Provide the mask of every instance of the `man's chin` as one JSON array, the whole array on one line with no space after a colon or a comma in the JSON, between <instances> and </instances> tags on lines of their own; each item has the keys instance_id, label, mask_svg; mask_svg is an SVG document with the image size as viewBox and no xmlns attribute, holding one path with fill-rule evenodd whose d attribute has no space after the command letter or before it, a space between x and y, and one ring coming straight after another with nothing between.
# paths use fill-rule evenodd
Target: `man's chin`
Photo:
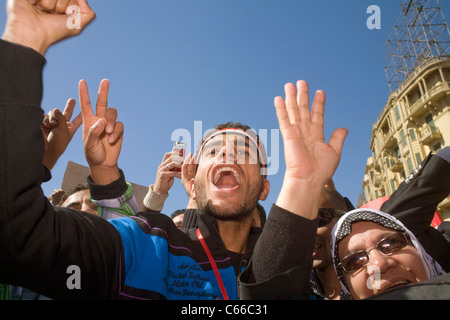
<instances>
[{"instance_id":1,"label":"man's chin","mask_svg":"<svg viewBox=\"0 0 450 320\"><path fill-rule=\"evenodd\" d=\"M223 202L221 201L217 203L213 204L212 201L208 201L208 203L203 211L216 219L220 221L243 221L250 217L252 213L253 209L251 210L246 210L245 206L234 205L227 202Z\"/></svg>"}]
</instances>

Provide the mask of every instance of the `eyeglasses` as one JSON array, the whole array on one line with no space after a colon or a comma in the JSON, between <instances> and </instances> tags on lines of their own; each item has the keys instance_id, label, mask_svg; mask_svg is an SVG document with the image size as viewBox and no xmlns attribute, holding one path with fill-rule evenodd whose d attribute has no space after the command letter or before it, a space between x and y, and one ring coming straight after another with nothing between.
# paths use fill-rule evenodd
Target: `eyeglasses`
<instances>
[{"instance_id":1,"label":"eyeglasses","mask_svg":"<svg viewBox=\"0 0 450 320\"><path fill-rule=\"evenodd\" d=\"M353 273L365 267L369 263L370 257L369 255L372 250L376 249L384 255L388 256L397 252L401 250L409 244L410 242L409 238L406 233L400 233L396 232L382 239L377 243L375 247L367 250L362 250L348 255L342 259L338 265L347 273Z\"/></svg>"},{"instance_id":2,"label":"eyeglasses","mask_svg":"<svg viewBox=\"0 0 450 320\"><path fill-rule=\"evenodd\" d=\"M329 224L331 220L335 217L339 217L345 214L347 212L346 211L338 209L330 208L320 208L318 212L319 222L318 228L323 227Z\"/></svg>"}]
</instances>

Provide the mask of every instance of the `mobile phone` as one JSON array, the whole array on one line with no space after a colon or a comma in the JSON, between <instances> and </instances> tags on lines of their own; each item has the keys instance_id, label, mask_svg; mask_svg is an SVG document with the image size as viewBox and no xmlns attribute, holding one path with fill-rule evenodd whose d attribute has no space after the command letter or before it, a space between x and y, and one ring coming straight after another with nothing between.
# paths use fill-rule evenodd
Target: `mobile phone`
<instances>
[{"instance_id":1,"label":"mobile phone","mask_svg":"<svg viewBox=\"0 0 450 320\"><path fill-rule=\"evenodd\" d=\"M187 146L185 142L183 141L175 141L172 150L172 158L173 162L178 164L182 164L186 156L186 150ZM170 170L173 171L181 171L181 169L179 168L174 168Z\"/></svg>"}]
</instances>

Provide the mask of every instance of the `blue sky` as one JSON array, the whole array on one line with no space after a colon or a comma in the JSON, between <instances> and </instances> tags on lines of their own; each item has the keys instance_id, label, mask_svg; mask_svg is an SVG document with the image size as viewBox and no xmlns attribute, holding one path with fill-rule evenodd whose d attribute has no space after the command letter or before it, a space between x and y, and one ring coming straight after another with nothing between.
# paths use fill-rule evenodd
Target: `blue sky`
<instances>
[{"instance_id":1,"label":"blue sky","mask_svg":"<svg viewBox=\"0 0 450 320\"><path fill-rule=\"evenodd\" d=\"M129 181L146 186L154 182L157 168L165 152L170 151L172 146L171 135L177 129L187 129L194 137L194 121L201 121L203 131L226 121L240 121L257 130L278 130L278 124L273 103L274 96L284 96L284 83L303 79L309 83L311 92L321 89L327 93L325 128L327 138L336 127L348 127L349 134L345 143L341 163L333 178L337 189L355 204L361 191L366 160L371 154L369 147L372 126L388 100L389 90L384 71L384 44L400 13L400 0L314 0L137 0L129 1L107 0L90 0L90 4L98 17L80 36L52 47L46 55L48 61L44 73L44 95L42 106L46 112L55 107L63 107L69 97L77 99L76 112L79 112L77 85L80 79L86 79L94 102L101 78L111 79L109 103L118 109L119 119L125 126L124 141L119 163ZM53 179L42 186L47 196L61 185L67 162L72 161L85 165L80 129L69 146L52 171ZM267 200L261 203L268 211L276 199L282 183L284 168L283 152L280 134L280 164L278 174L270 176L271 191ZM167 214L186 205L188 199L178 179L172 189L163 211ZM381 29L368 30L366 9L371 5L378 5L381 10ZM439 1L445 16L450 19L450 1ZM5 22L5 9L3 5L0 9L0 21Z\"/></svg>"}]
</instances>

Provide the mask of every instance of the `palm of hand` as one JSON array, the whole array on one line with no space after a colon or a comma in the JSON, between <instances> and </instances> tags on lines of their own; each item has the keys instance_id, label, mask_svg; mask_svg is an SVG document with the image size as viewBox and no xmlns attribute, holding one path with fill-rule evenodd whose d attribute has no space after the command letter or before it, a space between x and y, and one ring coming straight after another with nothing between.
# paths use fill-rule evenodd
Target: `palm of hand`
<instances>
[{"instance_id":1,"label":"palm of hand","mask_svg":"<svg viewBox=\"0 0 450 320\"><path fill-rule=\"evenodd\" d=\"M287 84L285 88L286 96L284 101L280 96L275 99L275 105L284 143L285 149L286 173L284 177L301 180L317 180L324 184L331 178L339 163L343 142L347 133L346 129L336 129L333 133L328 144L325 142L323 128L323 118L325 99L325 95L323 91L316 92L310 113L309 108L308 88L306 82L298 81L298 92L293 84Z\"/></svg>"},{"instance_id":2,"label":"palm of hand","mask_svg":"<svg viewBox=\"0 0 450 320\"><path fill-rule=\"evenodd\" d=\"M336 151L332 148L322 139L315 139L314 136L304 136L297 127L286 128L284 143L285 145L286 175L292 178L304 180L311 176L324 177L323 180L326 181L325 177L333 175L339 161L339 156ZM312 130L321 130L318 128L309 128Z\"/></svg>"}]
</instances>

